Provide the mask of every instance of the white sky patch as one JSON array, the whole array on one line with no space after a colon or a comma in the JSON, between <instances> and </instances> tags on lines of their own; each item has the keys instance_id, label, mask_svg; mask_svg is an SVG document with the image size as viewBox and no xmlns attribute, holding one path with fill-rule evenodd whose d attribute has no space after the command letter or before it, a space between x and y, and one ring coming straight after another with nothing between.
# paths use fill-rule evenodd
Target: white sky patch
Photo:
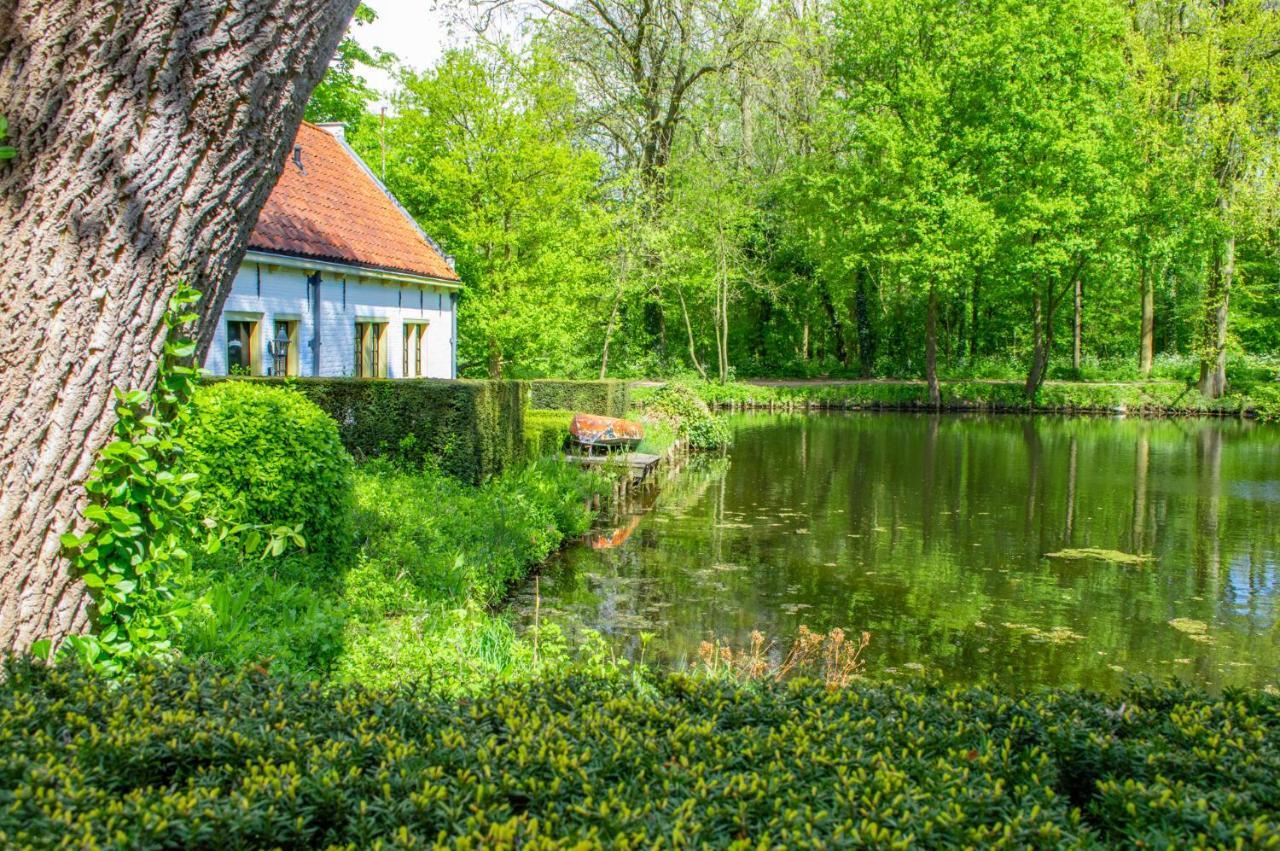
<instances>
[{"instance_id":1,"label":"white sky patch","mask_svg":"<svg viewBox=\"0 0 1280 851\"><path fill-rule=\"evenodd\" d=\"M353 34L358 42L367 49L377 47L395 54L401 63L416 70L422 70L434 65L448 48L466 43L461 28L450 26L450 12L427 0L373 0L368 4L378 15L374 22L356 27ZM389 96L394 87L393 75L380 69L364 68L362 73L373 87L384 95L384 99L370 106L375 111L389 103Z\"/></svg>"},{"instance_id":2,"label":"white sky patch","mask_svg":"<svg viewBox=\"0 0 1280 851\"><path fill-rule=\"evenodd\" d=\"M365 49L380 48L395 54L402 65L420 71L433 67L448 48L463 46L473 41L475 36L468 27L455 20L455 10L450 3L430 0L369 0L368 4L378 16L373 23L355 27L353 35ZM369 106L375 112L385 105L390 112L390 95L396 86L392 74L376 68L365 68L361 71L372 87L384 96ZM517 21L509 18L499 22L498 29L508 37L518 37L519 26Z\"/></svg>"}]
</instances>

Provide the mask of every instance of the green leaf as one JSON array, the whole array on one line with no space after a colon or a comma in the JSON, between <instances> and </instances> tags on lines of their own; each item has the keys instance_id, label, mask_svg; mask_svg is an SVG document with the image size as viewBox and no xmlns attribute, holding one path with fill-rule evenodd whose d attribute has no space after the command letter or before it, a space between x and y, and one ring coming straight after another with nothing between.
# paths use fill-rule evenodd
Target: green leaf
<instances>
[{"instance_id":1,"label":"green leaf","mask_svg":"<svg viewBox=\"0 0 1280 851\"><path fill-rule=\"evenodd\" d=\"M100 575L92 573L87 573L82 576L82 578L88 588L103 588L106 584Z\"/></svg>"}]
</instances>

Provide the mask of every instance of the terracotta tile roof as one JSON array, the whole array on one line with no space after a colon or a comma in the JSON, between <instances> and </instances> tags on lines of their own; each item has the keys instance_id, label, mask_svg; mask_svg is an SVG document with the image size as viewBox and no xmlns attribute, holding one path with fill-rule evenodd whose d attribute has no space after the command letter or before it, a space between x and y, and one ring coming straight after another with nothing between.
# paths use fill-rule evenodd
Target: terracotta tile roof
<instances>
[{"instance_id":1,"label":"terracotta tile roof","mask_svg":"<svg viewBox=\"0 0 1280 851\"><path fill-rule=\"evenodd\" d=\"M300 168L292 149L282 173L258 219L250 239L250 249L326 260L454 281L459 279L438 251L356 157L342 142L320 127L305 122L299 127L294 146L300 146Z\"/></svg>"}]
</instances>

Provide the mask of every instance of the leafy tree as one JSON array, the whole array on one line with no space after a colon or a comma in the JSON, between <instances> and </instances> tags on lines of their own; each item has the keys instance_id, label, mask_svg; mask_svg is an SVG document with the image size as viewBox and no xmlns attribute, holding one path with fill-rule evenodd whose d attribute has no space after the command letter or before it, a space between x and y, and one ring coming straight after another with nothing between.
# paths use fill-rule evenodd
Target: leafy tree
<instances>
[{"instance_id":1,"label":"leafy tree","mask_svg":"<svg viewBox=\"0 0 1280 851\"><path fill-rule=\"evenodd\" d=\"M490 376L583 372L608 308L609 217L601 188L601 156L576 144L575 95L564 83L561 66L543 50L522 55L497 46L450 52L435 69L422 73L404 71L396 101L397 114L387 125L387 184L426 229L457 255L458 269L467 285L460 308L460 360L467 371L483 368ZM378 141L368 132L358 135L356 145L372 153Z\"/></svg>"}]
</instances>

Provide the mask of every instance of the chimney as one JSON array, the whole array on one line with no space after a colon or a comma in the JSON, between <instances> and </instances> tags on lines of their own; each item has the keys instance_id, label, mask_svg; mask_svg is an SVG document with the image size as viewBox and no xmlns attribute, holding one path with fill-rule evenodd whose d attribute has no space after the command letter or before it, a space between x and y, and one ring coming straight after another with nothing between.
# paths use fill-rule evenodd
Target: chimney
<instances>
[{"instance_id":1,"label":"chimney","mask_svg":"<svg viewBox=\"0 0 1280 851\"><path fill-rule=\"evenodd\" d=\"M316 125L341 141L345 141L345 124L342 122L323 122Z\"/></svg>"}]
</instances>

